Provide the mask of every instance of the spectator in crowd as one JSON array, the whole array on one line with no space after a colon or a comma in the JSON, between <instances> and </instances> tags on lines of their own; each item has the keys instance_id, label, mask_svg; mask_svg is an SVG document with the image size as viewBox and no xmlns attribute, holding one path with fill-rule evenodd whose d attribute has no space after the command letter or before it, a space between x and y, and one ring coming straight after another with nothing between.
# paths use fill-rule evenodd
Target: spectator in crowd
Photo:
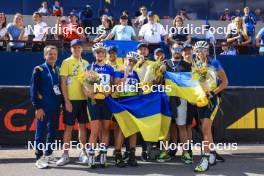
<instances>
[{"instance_id":1,"label":"spectator in crowd","mask_svg":"<svg viewBox=\"0 0 264 176\"><path fill-rule=\"evenodd\" d=\"M251 39L250 34L244 24L243 25L244 21L240 17L236 17L234 21L235 25L235 28L230 31L231 32L227 34L227 43L232 47L236 47L238 51L238 54L248 54L248 46L251 42Z\"/></svg>"},{"instance_id":2,"label":"spectator in crowd","mask_svg":"<svg viewBox=\"0 0 264 176\"><path fill-rule=\"evenodd\" d=\"M140 28L140 27L148 22L147 14L148 12L147 13L147 8L145 6L141 6L139 12L140 10L140 14L142 14L136 18L134 22L135 27Z\"/></svg>"},{"instance_id":3,"label":"spectator in crowd","mask_svg":"<svg viewBox=\"0 0 264 176\"><path fill-rule=\"evenodd\" d=\"M249 33L249 35L251 38L253 44L255 44L255 32L256 18L254 14L250 12L250 11L249 7L245 7L244 10L244 14L243 19Z\"/></svg>"},{"instance_id":4,"label":"spectator in crowd","mask_svg":"<svg viewBox=\"0 0 264 176\"><path fill-rule=\"evenodd\" d=\"M264 56L264 27L262 28L261 28L256 37L257 45L261 45L259 49L259 54L262 56Z\"/></svg>"},{"instance_id":5,"label":"spectator in crowd","mask_svg":"<svg viewBox=\"0 0 264 176\"><path fill-rule=\"evenodd\" d=\"M130 17L129 14L128 10L124 10L122 13L122 15L126 15L128 18L128 25L131 26L132 26L132 22Z\"/></svg>"},{"instance_id":6,"label":"spectator in crowd","mask_svg":"<svg viewBox=\"0 0 264 176\"><path fill-rule=\"evenodd\" d=\"M230 21L231 20L231 16L229 14L229 10L227 7L224 11L224 14L220 16L219 20L224 21Z\"/></svg>"},{"instance_id":7,"label":"spectator in crowd","mask_svg":"<svg viewBox=\"0 0 264 176\"><path fill-rule=\"evenodd\" d=\"M81 24L84 28L89 27L93 26L92 25L93 16L93 12L91 7L90 5L86 5L86 7L82 10L81 10L79 14L79 18L81 22Z\"/></svg>"},{"instance_id":8,"label":"spectator in crowd","mask_svg":"<svg viewBox=\"0 0 264 176\"><path fill-rule=\"evenodd\" d=\"M163 26L159 23L155 22L154 17L154 13L151 11L149 11L148 14L148 23L143 25L140 29L139 34L139 39L142 41L150 43L157 44L161 42L164 38L164 41L166 41L167 34Z\"/></svg>"},{"instance_id":9,"label":"spectator in crowd","mask_svg":"<svg viewBox=\"0 0 264 176\"><path fill-rule=\"evenodd\" d=\"M184 22L186 20L191 20L191 19L188 15L186 9L182 8L179 13L179 14L182 18Z\"/></svg>"},{"instance_id":10,"label":"spectator in crowd","mask_svg":"<svg viewBox=\"0 0 264 176\"><path fill-rule=\"evenodd\" d=\"M42 21L42 16L39 12L35 12L33 15L33 20L35 24L34 25L34 30L33 32L34 36L33 41L38 42L40 42L41 43L34 43L33 46L33 51L40 51L42 50L44 45L41 41L45 41L46 39L47 33L48 35L48 30L47 25L46 23Z\"/></svg>"},{"instance_id":11,"label":"spectator in crowd","mask_svg":"<svg viewBox=\"0 0 264 176\"><path fill-rule=\"evenodd\" d=\"M233 48L229 47L228 43L227 42L223 42L221 43L222 49L222 53L221 51L220 55L230 55L235 56L236 54L236 50Z\"/></svg>"},{"instance_id":12,"label":"spectator in crowd","mask_svg":"<svg viewBox=\"0 0 264 176\"><path fill-rule=\"evenodd\" d=\"M241 17L242 16L241 13L240 9L236 9L234 15L236 17Z\"/></svg>"},{"instance_id":13,"label":"spectator in crowd","mask_svg":"<svg viewBox=\"0 0 264 176\"><path fill-rule=\"evenodd\" d=\"M134 30L133 27L127 25L128 19L129 18L125 15L121 15L120 20L120 25L118 25L114 26L114 27L111 32L104 40L108 40L113 38L114 36L115 38L115 40L134 40L136 39L136 35Z\"/></svg>"},{"instance_id":14,"label":"spectator in crowd","mask_svg":"<svg viewBox=\"0 0 264 176\"><path fill-rule=\"evenodd\" d=\"M259 9L255 9L256 21L264 22L264 13L263 15L261 9L257 8Z\"/></svg>"},{"instance_id":15,"label":"spectator in crowd","mask_svg":"<svg viewBox=\"0 0 264 176\"><path fill-rule=\"evenodd\" d=\"M99 29L104 28L103 23L107 20L109 19L111 22L111 26L114 26L114 23L111 17L109 17L106 15L102 15L101 18L101 25L98 26Z\"/></svg>"},{"instance_id":16,"label":"spectator in crowd","mask_svg":"<svg viewBox=\"0 0 264 176\"><path fill-rule=\"evenodd\" d=\"M178 15L174 18L173 23L173 28L171 28L172 30L170 32L168 37L169 43L173 43L177 41L183 42L186 43L191 43L191 38L186 28L182 28L184 27L184 22L182 17Z\"/></svg>"},{"instance_id":17,"label":"spectator in crowd","mask_svg":"<svg viewBox=\"0 0 264 176\"><path fill-rule=\"evenodd\" d=\"M165 53L163 49L161 48L157 48L154 52L154 58L156 61L160 60L158 61L163 61L167 58L165 58Z\"/></svg>"},{"instance_id":18,"label":"spectator in crowd","mask_svg":"<svg viewBox=\"0 0 264 176\"><path fill-rule=\"evenodd\" d=\"M15 15L13 19L13 22L8 24L7 26L7 30L10 40L14 40L27 41L28 39L28 33L25 28L23 22L23 16L19 13L15 14ZM9 45L12 51L24 50L25 46L25 43L23 42L10 42Z\"/></svg>"},{"instance_id":19,"label":"spectator in crowd","mask_svg":"<svg viewBox=\"0 0 264 176\"><path fill-rule=\"evenodd\" d=\"M60 3L59 1L55 1L53 6L52 7L52 12L53 16L63 16L63 8Z\"/></svg>"},{"instance_id":20,"label":"spectator in crowd","mask_svg":"<svg viewBox=\"0 0 264 176\"><path fill-rule=\"evenodd\" d=\"M58 17L57 22L57 26L60 26L57 29L57 35L63 35L63 39L67 41L70 41L76 39L80 39L85 38L85 35L83 30L79 24L78 25L78 21L77 23L78 18L75 13L70 13L68 16L68 20L69 22L65 24L62 24L60 21L60 19L62 18Z\"/></svg>"},{"instance_id":21,"label":"spectator in crowd","mask_svg":"<svg viewBox=\"0 0 264 176\"><path fill-rule=\"evenodd\" d=\"M106 18L106 20L105 18L103 22L102 20L102 25L101 29L105 32L102 34L98 34L94 40L94 42L100 42L102 41L109 35L111 31L113 26L112 25L112 21L108 18Z\"/></svg>"},{"instance_id":22,"label":"spectator in crowd","mask_svg":"<svg viewBox=\"0 0 264 176\"><path fill-rule=\"evenodd\" d=\"M7 40L8 36L7 38L7 32L6 23L7 23L5 14L2 12L0 14L0 40L6 40ZM3 50L3 44L5 44L1 41L0 42L0 51Z\"/></svg>"},{"instance_id":23,"label":"spectator in crowd","mask_svg":"<svg viewBox=\"0 0 264 176\"><path fill-rule=\"evenodd\" d=\"M38 10L39 13L44 16L49 16L50 15L50 11L48 7L48 3L45 1L43 1L40 8Z\"/></svg>"}]
</instances>

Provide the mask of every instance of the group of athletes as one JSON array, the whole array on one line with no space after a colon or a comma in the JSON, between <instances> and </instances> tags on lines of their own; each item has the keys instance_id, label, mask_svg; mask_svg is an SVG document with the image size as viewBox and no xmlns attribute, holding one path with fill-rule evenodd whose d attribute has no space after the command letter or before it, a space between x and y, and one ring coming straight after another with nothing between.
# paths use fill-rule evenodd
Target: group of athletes
<instances>
[{"instance_id":1,"label":"group of athletes","mask_svg":"<svg viewBox=\"0 0 264 176\"><path fill-rule=\"evenodd\" d=\"M60 108L62 104L63 110L64 134L63 138L64 144L64 150L60 159L56 160L57 166L62 166L70 162L69 151L73 127L77 119L78 125L79 142L85 147L87 143L87 132L86 125L89 120L90 124L90 135L88 141L89 145L88 149L83 147L79 157L80 162L88 164L89 168L104 167L107 165L107 150L109 145L110 123L114 121L114 147L115 163L117 167L134 166L138 165L135 153L136 149L138 134L134 134L125 139L123 134L107 104L105 99L97 99L96 92L92 92L82 85L78 77L79 73L85 70L92 70L96 72L101 76L101 86L122 85L125 87L124 92L116 92L112 90L108 92L99 92L106 97L111 96L118 101L134 96L138 96L139 92L135 90L137 86L130 86L140 83L146 74L147 68L153 61L149 58L149 51L148 44L144 43L137 44L137 52L132 51L128 52L122 63L117 62L117 49L113 46L107 47L102 43L98 43L94 44L92 50L95 57L95 63L89 64L82 56L83 49L81 40L73 40L71 43L71 56L63 61L60 70L56 65L58 53L56 46L45 46L44 53L45 62L41 65L35 67L32 75L31 94L32 103L36 110L37 125L35 138L36 144L43 143L54 143L59 119ZM166 60L164 51L160 48L156 49L154 53L154 58L162 61L160 68L160 72L192 72L193 54L200 60L208 67L213 67L217 73L218 83L214 90L207 93L210 103L209 105L201 108L189 103L184 99L176 97L168 97L172 115L172 120L170 130L166 140L175 143L179 141L182 143L188 143L192 138L192 122L195 117L199 120L205 146L201 160L195 168L195 171L202 172L208 170L209 166L216 164L216 159L224 161L224 159L214 151L209 150L208 144L213 143L212 130L212 121L215 115L219 105L220 94L228 84L228 80L224 71L220 64L217 60L209 58L209 46L207 42L203 41L199 41L193 46L177 42L172 45L170 49L172 58ZM56 161L52 154L52 150L49 146L46 152L36 147L36 161L35 165L39 168L47 168L49 163ZM162 150L156 160L159 162L164 162L169 160L176 156L177 149L175 150ZM141 159L146 162L152 159L149 148L153 144L143 141ZM183 150L181 160L186 164L193 164L193 158L192 149L190 146L188 150ZM152 84L164 84L164 80L162 76L158 76ZM95 147L98 142L105 145L99 149ZM123 154L121 150L125 142L126 149ZM95 156L98 149L99 155Z\"/></svg>"}]
</instances>

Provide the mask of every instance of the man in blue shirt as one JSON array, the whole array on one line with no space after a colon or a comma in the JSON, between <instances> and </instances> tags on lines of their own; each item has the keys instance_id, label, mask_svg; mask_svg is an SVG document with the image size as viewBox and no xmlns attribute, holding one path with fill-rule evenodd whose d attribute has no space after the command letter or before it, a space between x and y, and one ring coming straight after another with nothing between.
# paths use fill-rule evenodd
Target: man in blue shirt
<instances>
[{"instance_id":1,"label":"man in blue shirt","mask_svg":"<svg viewBox=\"0 0 264 176\"><path fill-rule=\"evenodd\" d=\"M262 28L261 28L256 37L257 44L263 45L261 46L260 46L259 50L259 54L262 56L264 56L264 27Z\"/></svg>"},{"instance_id":2,"label":"man in blue shirt","mask_svg":"<svg viewBox=\"0 0 264 176\"><path fill-rule=\"evenodd\" d=\"M133 27L127 25L128 21L128 16L126 15L122 15L120 18L120 25L116 25L112 30L111 33L103 40L108 40L113 38L114 36L115 38L115 40L134 40L136 39L136 35L134 30Z\"/></svg>"},{"instance_id":3,"label":"man in blue shirt","mask_svg":"<svg viewBox=\"0 0 264 176\"><path fill-rule=\"evenodd\" d=\"M37 119L36 124L36 131L35 135L36 149L35 156L36 154L36 167L40 169L48 167L48 162L54 161L54 157L52 156L52 152L51 145L55 140L56 131L58 127L61 102L62 98L61 93L59 86L60 79L59 78L59 69L55 64L57 59L58 52L56 46L46 46L44 49L44 57L46 61L41 65L35 67L32 76L30 93L33 106L35 109L35 115ZM46 146L45 155L43 157L43 149L39 148L44 145ZM47 131L47 134L44 132Z\"/></svg>"},{"instance_id":4,"label":"man in blue shirt","mask_svg":"<svg viewBox=\"0 0 264 176\"><path fill-rule=\"evenodd\" d=\"M250 11L249 7L245 7L244 10L244 14L243 19L247 28L248 32L249 31L251 39L252 39L252 44L255 44L255 30L256 20L256 16L252 13Z\"/></svg>"}]
</instances>

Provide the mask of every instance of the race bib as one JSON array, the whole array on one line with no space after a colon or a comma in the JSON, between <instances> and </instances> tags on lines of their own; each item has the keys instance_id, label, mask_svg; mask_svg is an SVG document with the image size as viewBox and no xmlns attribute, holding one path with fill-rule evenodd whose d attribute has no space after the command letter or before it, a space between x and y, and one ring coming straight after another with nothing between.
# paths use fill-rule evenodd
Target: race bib
<instances>
[{"instance_id":1,"label":"race bib","mask_svg":"<svg viewBox=\"0 0 264 176\"><path fill-rule=\"evenodd\" d=\"M110 75L108 74L99 74L101 77L101 85L105 86L109 86L110 84Z\"/></svg>"}]
</instances>

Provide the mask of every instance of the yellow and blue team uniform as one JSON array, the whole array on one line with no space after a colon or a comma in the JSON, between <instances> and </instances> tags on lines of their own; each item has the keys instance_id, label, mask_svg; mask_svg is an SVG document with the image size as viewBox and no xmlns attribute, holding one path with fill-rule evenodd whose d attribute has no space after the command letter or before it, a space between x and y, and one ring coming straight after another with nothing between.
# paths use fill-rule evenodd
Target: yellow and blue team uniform
<instances>
[{"instance_id":1,"label":"yellow and blue team uniform","mask_svg":"<svg viewBox=\"0 0 264 176\"><path fill-rule=\"evenodd\" d=\"M62 97L61 92L59 86L60 81L59 74L59 68L55 66L54 68L45 62L41 65L35 67L32 75L30 93L33 106L36 109L44 109L45 115L42 122L37 118L36 125L36 129L35 138L36 146L41 143L48 144L45 154L47 156L52 154L51 144L54 143L57 127L58 129L59 121L60 107L62 103ZM35 152L37 160L42 156L44 151L41 150L37 147Z\"/></svg>"},{"instance_id":2,"label":"yellow and blue team uniform","mask_svg":"<svg viewBox=\"0 0 264 176\"><path fill-rule=\"evenodd\" d=\"M105 99L94 99L88 98L88 107L91 121L96 120L110 120L112 116L112 113L108 107L106 103ZM114 78L115 76L114 68L107 64L102 65L104 66L100 66L97 64L92 65L88 65L87 68L87 70L91 70L92 69L100 75L101 79L100 86L104 87L105 86L111 86L111 78Z\"/></svg>"},{"instance_id":3,"label":"yellow and blue team uniform","mask_svg":"<svg viewBox=\"0 0 264 176\"><path fill-rule=\"evenodd\" d=\"M210 100L208 105L204 107L198 107L198 117L201 119L208 118L212 120L214 120L215 117L219 108L220 100L220 99L219 95L214 95ZM210 59L208 62L208 68L212 68L217 72L221 71L223 69L220 62L219 61L214 59L215 60ZM219 84L219 80L216 80L216 82L214 88L218 88L217 87Z\"/></svg>"}]
</instances>

